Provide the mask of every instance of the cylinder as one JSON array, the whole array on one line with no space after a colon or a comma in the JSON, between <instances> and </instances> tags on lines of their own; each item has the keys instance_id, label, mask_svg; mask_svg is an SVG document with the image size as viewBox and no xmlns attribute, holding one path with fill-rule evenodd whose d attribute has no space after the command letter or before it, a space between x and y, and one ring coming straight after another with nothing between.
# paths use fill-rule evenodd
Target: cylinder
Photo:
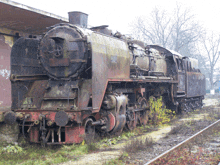
<instances>
[{"instance_id":1,"label":"cylinder","mask_svg":"<svg viewBox=\"0 0 220 165\"><path fill-rule=\"evenodd\" d=\"M79 25L84 28L88 28L87 27L88 14L82 13L83 12L74 11L72 12L67 13L69 14L69 23L77 25Z\"/></svg>"}]
</instances>

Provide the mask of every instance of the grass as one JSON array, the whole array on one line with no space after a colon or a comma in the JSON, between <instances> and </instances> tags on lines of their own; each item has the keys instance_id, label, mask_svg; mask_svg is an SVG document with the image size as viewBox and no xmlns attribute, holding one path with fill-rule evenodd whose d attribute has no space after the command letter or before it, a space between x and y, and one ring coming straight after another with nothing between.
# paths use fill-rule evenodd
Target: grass
<instances>
[{"instance_id":1,"label":"grass","mask_svg":"<svg viewBox=\"0 0 220 165\"><path fill-rule=\"evenodd\" d=\"M23 147L22 146L22 151L17 153L7 151L9 150L5 151L4 150L5 147L0 147L1 151L0 158L0 164L8 164L13 165L17 164L26 165L39 165L39 164L43 165L47 165L61 163L66 161L70 159L76 159L81 155L85 154L89 152L89 147L87 144L83 145L74 145L54 146L50 146L43 148L39 145L32 145L34 144ZM15 146L10 146L13 147Z\"/></svg>"},{"instance_id":2,"label":"grass","mask_svg":"<svg viewBox=\"0 0 220 165\"><path fill-rule=\"evenodd\" d=\"M20 138L19 144L22 144L18 147L19 151L18 153L14 148L18 146L11 145L6 146L4 145L0 146L0 165L7 164L14 165L18 164L23 165L49 165L61 163L70 160L77 160L81 156L85 154L99 150L100 148L107 147L117 144L119 142L128 140L128 139L150 131L155 128L148 126L143 126L135 129L135 130L127 132L124 131L120 136L115 136L107 137L103 138L97 142L92 142L89 144L85 144L84 142L80 144L66 145L58 146L60 145L54 146L47 146L44 148L39 145L35 144L29 145L24 139ZM117 164L123 163L123 160L127 158L126 152L124 152L119 159L117 159ZM116 160L112 160L107 164L114 164ZM139 140L139 146L140 148L142 144ZM146 145L146 139L145 142L143 140L143 144ZM3 149L7 147L7 150ZM138 143L137 139L136 144Z\"/></svg>"},{"instance_id":3,"label":"grass","mask_svg":"<svg viewBox=\"0 0 220 165\"><path fill-rule=\"evenodd\" d=\"M141 134L149 129L149 127L140 127L136 129L136 130L128 132L124 132L119 136L115 136L107 138L106 137L102 139L97 142L92 142L89 144L85 144L84 142L80 144L66 145L58 146L60 145L54 146L48 146L44 148L37 144L33 144L29 145L24 139L20 138L19 144L22 144L18 148L20 152L16 152L15 148L18 146L14 145L0 145L0 165L7 164L14 165L18 164L23 165L45 165L56 164L68 161L69 160L75 160L79 158L81 156L88 153L99 150L102 147L106 147L117 144L120 141L127 140L131 137L136 136L139 134ZM125 158L125 154L121 157Z\"/></svg>"},{"instance_id":4,"label":"grass","mask_svg":"<svg viewBox=\"0 0 220 165\"><path fill-rule=\"evenodd\" d=\"M119 141L126 140L133 136L135 136L143 132L141 131L146 131L146 127L141 127L135 131L127 132L123 132L122 135L108 138L105 138L97 142L96 143L92 142L89 144L85 144L84 142L80 144L66 145L58 146L48 146L44 148L39 145L35 144L30 145L24 141L24 139L23 138L20 142L21 146L18 146L20 150L20 152L16 152L15 148L17 147L14 145L7 145L9 146L1 145L0 148L0 165L7 164L14 165L18 164L23 165L49 165L56 164L68 161L69 160L76 160L81 156L88 153L99 150L100 148L104 146L109 147L107 146L113 145L119 142ZM5 150L6 146L8 148Z\"/></svg>"},{"instance_id":5,"label":"grass","mask_svg":"<svg viewBox=\"0 0 220 165\"><path fill-rule=\"evenodd\" d=\"M125 141L129 139L130 138L135 137L141 135L142 135L147 132L149 132L153 130L157 130L157 128L156 128L152 125L145 125L147 126L142 126L138 127L131 131L123 131L121 135L120 136L112 135L113 136L106 137L102 139L98 142L96 144L101 148L109 147L109 146L117 144L119 142Z\"/></svg>"}]
</instances>

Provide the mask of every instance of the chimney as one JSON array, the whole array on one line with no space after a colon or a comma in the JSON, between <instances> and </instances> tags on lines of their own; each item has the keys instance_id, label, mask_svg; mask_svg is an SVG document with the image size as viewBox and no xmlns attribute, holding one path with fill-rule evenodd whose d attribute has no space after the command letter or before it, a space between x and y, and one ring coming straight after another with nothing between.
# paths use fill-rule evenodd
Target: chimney
<instances>
[{"instance_id":1,"label":"chimney","mask_svg":"<svg viewBox=\"0 0 220 165\"><path fill-rule=\"evenodd\" d=\"M88 14L82 13L83 12L74 11L72 12L67 13L69 14L69 23L77 25L80 25L82 27L87 28L87 26Z\"/></svg>"}]
</instances>

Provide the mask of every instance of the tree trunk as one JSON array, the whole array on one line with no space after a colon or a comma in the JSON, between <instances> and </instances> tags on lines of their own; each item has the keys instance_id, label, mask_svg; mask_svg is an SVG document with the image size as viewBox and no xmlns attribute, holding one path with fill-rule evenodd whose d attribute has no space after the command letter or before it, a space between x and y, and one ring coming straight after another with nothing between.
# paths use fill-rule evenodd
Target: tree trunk
<instances>
[{"instance_id":1,"label":"tree trunk","mask_svg":"<svg viewBox=\"0 0 220 165\"><path fill-rule=\"evenodd\" d=\"M213 78L213 67L211 67L210 79L210 83L211 89L214 89Z\"/></svg>"}]
</instances>

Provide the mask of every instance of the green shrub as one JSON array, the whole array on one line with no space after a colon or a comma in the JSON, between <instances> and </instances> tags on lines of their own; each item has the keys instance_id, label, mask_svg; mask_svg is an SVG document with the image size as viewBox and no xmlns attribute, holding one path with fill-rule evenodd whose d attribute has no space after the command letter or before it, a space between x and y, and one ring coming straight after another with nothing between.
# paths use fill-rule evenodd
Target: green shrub
<instances>
[{"instance_id":1,"label":"green shrub","mask_svg":"<svg viewBox=\"0 0 220 165\"><path fill-rule=\"evenodd\" d=\"M1 148L0 153L4 153L15 154L23 152L23 148L17 145L8 145L7 147Z\"/></svg>"},{"instance_id":2,"label":"green shrub","mask_svg":"<svg viewBox=\"0 0 220 165\"><path fill-rule=\"evenodd\" d=\"M151 96L149 100L150 110L149 116L150 120L151 123L155 125L159 125L170 122L171 118L173 118L175 116L175 112L171 110L166 108L163 104L162 97L160 96L159 98L155 99L155 98Z\"/></svg>"}]
</instances>

